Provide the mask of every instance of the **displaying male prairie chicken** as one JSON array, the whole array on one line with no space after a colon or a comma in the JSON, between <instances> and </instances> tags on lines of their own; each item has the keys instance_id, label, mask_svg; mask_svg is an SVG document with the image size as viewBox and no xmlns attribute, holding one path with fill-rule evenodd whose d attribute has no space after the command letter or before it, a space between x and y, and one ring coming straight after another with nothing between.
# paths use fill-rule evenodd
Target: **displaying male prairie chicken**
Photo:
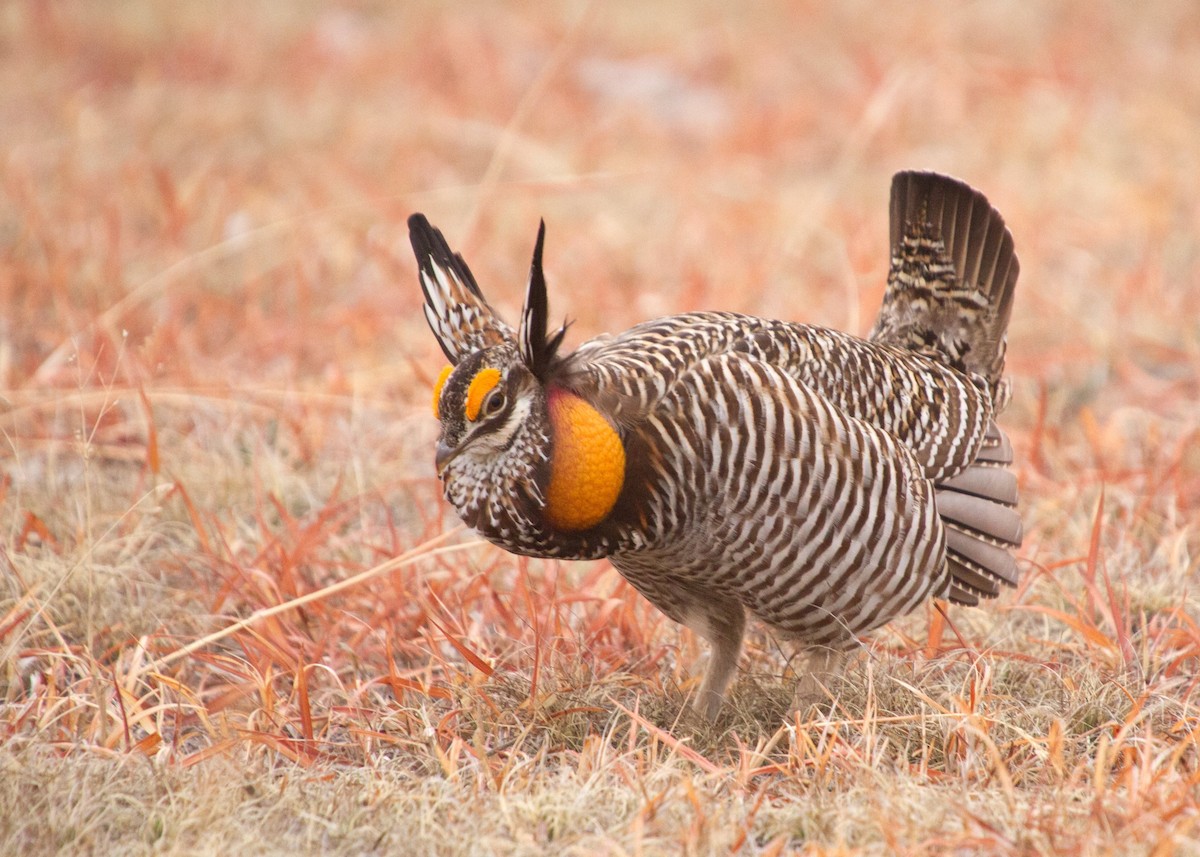
<instances>
[{"instance_id":1,"label":"displaying male prairie chicken","mask_svg":"<svg viewBox=\"0 0 1200 857\"><path fill-rule=\"evenodd\" d=\"M723 312L695 312L644 322L623 333L592 338L567 355L559 352L566 325L549 334L542 260L544 224L538 232L520 326L516 332L492 311L466 264L421 213L408 220L429 324L449 360L433 395L442 430L434 461L447 498L464 521L493 543L518 554L581 560L605 557L651 604L711 642L712 656L696 704L714 718L737 665L747 612L814 652L842 651L859 636L935 597L972 605L1018 579L1012 554L1022 537L1010 444L993 420L1009 398L1003 375L1006 333L1019 268L1010 233L983 195L958 181L931 173L903 172L894 177L891 198L891 265L880 315L868 339L820 327Z\"/></svg>"}]
</instances>

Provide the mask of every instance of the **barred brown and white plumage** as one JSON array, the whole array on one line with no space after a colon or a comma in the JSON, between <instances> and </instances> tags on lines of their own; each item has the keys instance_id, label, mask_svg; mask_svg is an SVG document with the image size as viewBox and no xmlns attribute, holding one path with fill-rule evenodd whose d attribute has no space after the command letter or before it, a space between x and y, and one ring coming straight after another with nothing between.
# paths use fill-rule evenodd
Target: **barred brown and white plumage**
<instances>
[{"instance_id":1,"label":"barred brown and white plumage","mask_svg":"<svg viewBox=\"0 0 1200 857\"><path fill-rule=\"evenodd\" d=\"M451 363L438 382L434 404L443 428L435 459L447 498L465 521L494 543L519 554L574 559L606 558L656 607L712 642L713 653L698 705L714 717L736 667L747 611L804 646L838 648L935 596L973 604L1017 579L1012 551L1022 540L1011 446L994 421L1009 396L1003 375L1005 336L1018 269L1011 235L982 194L955 180L930 173L904 172L893 180L891 218L892 260L883 307L869 340L815 326L720 312L695 312L642 323L618 335L593 338L568 355L558 354L566 325L549 336L542 258L544 227L539 230L519 331L495 317L465 263L421 214L409 219L430 326Z\"/></svg>"}]
</instances>

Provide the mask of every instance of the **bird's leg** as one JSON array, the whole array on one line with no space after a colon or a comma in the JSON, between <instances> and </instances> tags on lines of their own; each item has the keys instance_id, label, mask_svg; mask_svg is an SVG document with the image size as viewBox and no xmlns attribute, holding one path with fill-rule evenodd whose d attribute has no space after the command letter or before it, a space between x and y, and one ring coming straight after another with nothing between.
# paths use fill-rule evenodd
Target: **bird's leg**
<instances>
[{"instance_id":1,"label":"bird's leg","mask_svg":"<svg viewBox=\"0 0 1200 857\"><path fill-rule=\"evenodd\" d=\"M845 665L848 656L845 650L826 647L814 647L805 652L805 665L797 683L793 699L795 710L804 711L813 706L827 702L830 698L827 688L831 678Z\"/></svg>"},{"instance_id":2,"label":"bird's leg","mask_svg":"<svg viewBox=\"0 0 1200 857\"><path fill-rule=\"evenodd\" d=\"M736 670L745 626L745 611L741 604L735 601L721 602L694 606L687 618L686 625L711 644L710 661L694 706L710 722L715 720L720 710L725 692Z\"/></svg>"}]
</instances>

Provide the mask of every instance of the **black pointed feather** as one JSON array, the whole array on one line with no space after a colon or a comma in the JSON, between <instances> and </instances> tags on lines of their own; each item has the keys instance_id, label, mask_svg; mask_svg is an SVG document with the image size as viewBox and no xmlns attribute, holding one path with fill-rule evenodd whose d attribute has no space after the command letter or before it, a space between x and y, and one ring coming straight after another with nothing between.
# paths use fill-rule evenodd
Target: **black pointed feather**
<instances>
[{"instance_id":1,"label":"black pointed feather","mask_svg":"<svg viewBox=\"0 0 1200 857\"><path fill-rule=\"evenodd\" d=\"M484 297L474 277L462 256L452 250L441 232L430 224L423 214L415 213L408 219L410 238L420 271L419 281L425 298L424 313L431 330L451 364L457 365L464 357L478 350L514 340L513 331L495 313Z\"/></svg>"},{"instance_id":2,"label":"black pointed feather","mask_svg":"<svg viewBox=\"0 0 1200 857\"><path fill-rule=\"evenodd\" d=\"M410 241L421 270L431 275L435 274L433 263L454 272L458 278L471 292L482 300L483 295L473 275L461 254L452 251L441 231L432 225L423 213L415 213L408 218ZM422 289L428 301L430 295L422 283Z\"/></svg>"},{"instance_id":3,"label":"black pointed feather","mask_svg":"<svg viewBox=\"0 0 1200 857\"><path fill-rule=\"evenodd\" d=\"M570 322L564 319L563 323L553 335L549 337L546 346L547 352L552 358L557 352L561 344L570 325Z\"/></svg>"},{"instance_id":4,"label":"black pointed feather","mask_svg":"<svg viewBox=\"0 0 1200 857\"><path fill-rule=\"evenodd\" d=\"M543 267L543 253L545 226L544 220L539 223L538 233L532 259L526 297L518 336L522 358L531 372L541 380L545 380L558 349L565 335L568 324L564 323L552 336L547 336L548 314L548 299Z\"/></svg>"}]
</instances>

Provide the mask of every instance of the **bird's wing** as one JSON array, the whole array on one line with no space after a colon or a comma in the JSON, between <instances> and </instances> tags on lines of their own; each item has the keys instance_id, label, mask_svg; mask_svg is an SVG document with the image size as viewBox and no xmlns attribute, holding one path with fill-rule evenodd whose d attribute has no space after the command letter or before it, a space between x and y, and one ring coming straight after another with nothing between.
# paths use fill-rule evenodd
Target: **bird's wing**
<instances>
[{"instance_id":1,"label":"bird's wing","mask_svg":"<svg viewBox=\"0 0 1200 857\"><path fill-rule=\"evenodd\" d=\"M751 333L766 323L756 318L727 312L694 312L643 322L617 335L604 335L587 341L561 360L554 374L554 382L570 389L591 402L618 425L631 426L645 418L682 375L699 361L716 354L730 352Z\"/></svg>"},{"instance_id":2,"label":"bird's wing","mask_svg":"<svg viewBox=\"0 0 1200 857\"><path fill-rule=\"evenodd\" d=\"M931 479L953 476L968 466L985 446L992 414L991 400L985 385L923 355L823 328L728 313L689 313L640 324L619 335L590 340L564 359L557 380L593 403L619 425L633 426L645 417L685 372L700 361L722 353L741 353L773 366L826 399L844 413L886 431L910 449Z\"/></svg>"},{"instance_id":3,"label":"bird's wing","mask_svg":"<svg viewBox=\"0 0 1200 857\"><path fill-rule=\"evenodd\" d=\"M682 556L672 558L672 567L683 573L695 562L694 575L716 574L762 619L814 641L864 632L910 609L926 597L948 595L950 579L943 557L944 533L934 502L934 488L909 450L893 436L840 410L830 401L775 366L739 351L700 359L685 371L632 435L631 458L638 462L640 508L629 510L629 518L645 523L645 532L672 534L663 546L683 545Z\"/></svg>"}]
</instances>

